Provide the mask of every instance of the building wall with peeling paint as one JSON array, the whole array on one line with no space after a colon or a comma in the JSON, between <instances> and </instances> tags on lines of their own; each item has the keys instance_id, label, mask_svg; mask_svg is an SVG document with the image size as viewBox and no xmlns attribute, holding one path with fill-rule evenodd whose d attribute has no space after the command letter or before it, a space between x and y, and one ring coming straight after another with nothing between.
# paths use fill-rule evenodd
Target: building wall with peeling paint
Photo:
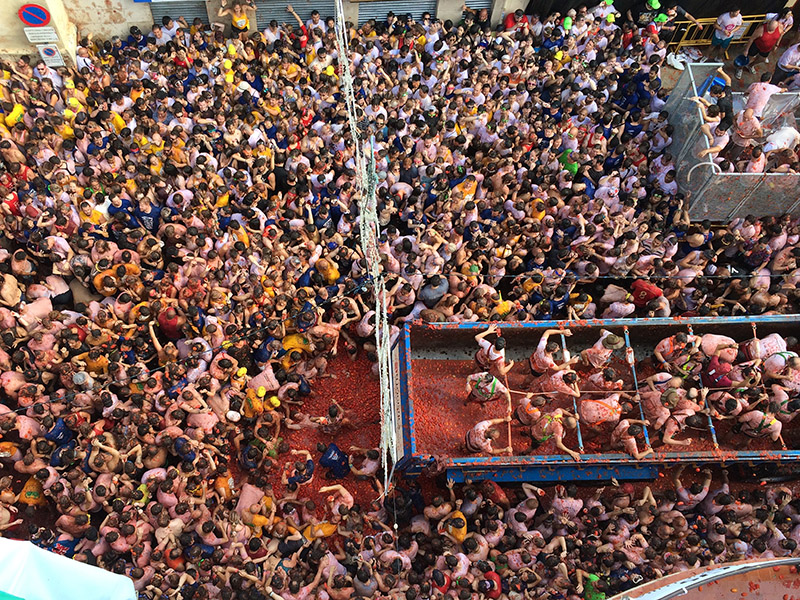
<instances>
[{"instance_id":1,"label":"building wall with peeling paint","mask_svg":"<svg viewBox=\"0 0 800 600\"><path fill-rule=\"evenodd\" d=\"M35 45L28 42L24 32L24 25L20 20L17 13L20 7L30 2L28 0L0 0L0 23L4 24L0 30L0 55L7 56L16 56L27 54L38 61L38 53ZM74 63L75 52L77 44L76 30L71 21L63 0L37 0L36 3L46 8L51 14L51 21L47 25L54 28L60 39L58 44L64 59L69 63ZM122 2L127 0L115 0Z\"/></svg>"},{"instance_id":2,"label":"building wall with peeling paint","mask_svg":"<svg viewBox=\"0 0 800 600\"><path fill-rule=\"evenodd\" d=\"M64 4L70 19L75 25L80 35L84 36L91 32L100 37L107 38L114 35L127 36L130 26L138 25L144 32L149 32L153 22L152 12L149 3L140 3L129 0L66 0Z\"/></svg>"}]
</instances>

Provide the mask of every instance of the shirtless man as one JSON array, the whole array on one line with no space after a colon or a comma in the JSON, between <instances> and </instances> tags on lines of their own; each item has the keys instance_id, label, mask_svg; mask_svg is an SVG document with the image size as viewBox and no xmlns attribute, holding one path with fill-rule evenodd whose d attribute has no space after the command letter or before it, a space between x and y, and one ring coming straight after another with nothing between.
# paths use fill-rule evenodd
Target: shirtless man
<instances>
[{"instance_id":1,"label":"shirtless man","mask_svg":"<svg viewBox=\"0 0 800 600\"><path fill-rule=\"evenodd\" d=\"M550 412L541 413L537 419L531 423L529 433L531 440L531 445L530 450L526 453L531 453L542 445L552 439L558 449L572 457L576 461L580 461L580 454L566 447L563 442L565 431L577 428L577 417L571 413L563 409L556 409Z\"/></svg>"},{"instance_id":2,"label":"shirtless man","mask_svg":"<svg viewBox=\"0 0 800 600\"><path fill-rule=\"evenodd\" d=\"M781 434L782 428L782 424L776 415L780 411L780 407L774 402L770 402L763 411L759 410L752 410L741 415L737 420L739 427L737 432L742 433L745 437L742 446L747 448L754 439L765 438L770 438L773 442L780 441L782 449L786 450L786 445Z\"/></svg>"},{"instance_id":3,"label":"shirtless man","mask_svg":"<svg viewBox=\"0 0 800 600\"><path fill-rule=\"evenodd\" d=\"M638 450L637 440L641 439L644 431L643 426L648 425L647 421L628 419L622 419L611 434L611 448L621 448L637 460L639 460L653 453L653 449L649 447L642 451Z\"/></svg>"},{"instance_id":4,"label":"shirtless man","mask_svg":"<svg viewBox=\"0 0 800 600\"><path fill-rule=\"evenodd\" d=\"M633 406L628 402L621 403L621 397L629 398L628 394L618 393L613 393L603 397L596 395L589 395L582 397L578 404L578 413L580 420L588 426L589 430L596 434L609 433L615 428L623 413L629 413Z\"/></svg>"},{"instance_id":5,"label":"shirtless man","mask_svg":"<svg viewBox=\"0 0 800 600\"><path fill-rule=\"evenodd\" d=\"M481 421L466 433L465 440L465 446L468 453L475 454L481 453L492 455L506 453L510 455L514 452L511 446L504 448L494 449L491 443L500 437L500 431L493 426L510 422L511 416L506 417Z\"/></svg>"}]
</instances>

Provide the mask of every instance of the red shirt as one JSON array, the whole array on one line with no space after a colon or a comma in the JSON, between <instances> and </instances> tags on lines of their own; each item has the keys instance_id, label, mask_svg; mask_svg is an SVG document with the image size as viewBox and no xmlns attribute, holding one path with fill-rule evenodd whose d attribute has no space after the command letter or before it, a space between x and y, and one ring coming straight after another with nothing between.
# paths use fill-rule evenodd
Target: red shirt
<instances>
[{"instance_id":1,"label":"red shirt","mask_svg":"<svg viewBox=\"0 0 800 600\"><path fill-rule=\"evenodd\" d=\"M523 15L518 22L515 18L515 13L513 12L505 16L504 23L504 30L508 31L516 27L521 27L529 22L526 15Z\"/></svg>"},{"instance_id":2,"label":"red shirt","mask_svg":"<svg viewBox=\"0 0 800 600\"><path fill-rule=\"evenodd\" d=\"M492 581L494 585L492 590L486 593L487 598L495 599L499 598L502 592L502 587L500 575L493 571L485 573L485 579Z\"/></svg>"},{"instance_id":3,"label":"red shirt","mask_svg":"<svg viewBox=\"0 0 800 600\"><path fill-rule=\"evenodd\" d=\"M632 300L635 306L640 308L646 306L650 301L663 295L662 290L653 284L644 280L635 280L631 287Z\"/></svg>"},{"instance_id":4,"label":"red shirt","mask_svg":"<svg viewBox=\"0 0 800 600\"><path fill-rule=\"evenodd\" d=\"M490 480L485 480L492 488L492 492L486 496L497 504L504 507L509 507L509 500L506 494L502 488L495 482Z\"/></svg>"},{"instance_id":5,"label":"red shirt","mask_svg":"<svg viewBox=\"0 0 800 600\"><path fill-rule=\"evenodd\" d=\"M450 587L452 581L449 575L442 573L444 581L442 586L438 586L435 582L432 585L432 587L441 593L446 594Z\"/></svg>"},{"instance_id":6,"label":"red shirt","mask_svg":"<svg viewBox=\"0 0 800 600\"><path fill-rule=\"evenodd\" d=\"M703 371L701 378L704 386L710 388L717 388L730 387L732 383L728 376L733 366L729 363L721 361L718 356L714 356L709 363L705 371Z\"/></svg>"},{"instance_id":7,"label":"red shirt","mask_svg":"<svg viewBox=\"0 0 800 600\"><path fill-rule=\"evenodd\" d=\"M19 198L16 192L10 194L5 198L4 202L8 208L11 213L16 216L22 217L22 214L19 209L19 205L20 203Z\"/></svg>"}]
</instances>

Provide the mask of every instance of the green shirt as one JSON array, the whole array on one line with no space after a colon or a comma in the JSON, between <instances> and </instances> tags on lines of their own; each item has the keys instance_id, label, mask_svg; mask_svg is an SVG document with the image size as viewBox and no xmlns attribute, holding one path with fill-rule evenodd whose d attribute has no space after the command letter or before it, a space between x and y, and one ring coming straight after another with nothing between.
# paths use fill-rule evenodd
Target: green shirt
<instances>
[{"instance_id":1,"label":"green shirt","mask_svg":"<svg viewBox=\"0 0 800 600\"><path fill-rule=\"evenodd\" d=\"M605 592L602 592L595 589L594 583L600 579L598 575L587 573L584 579L584 600L605 600L606 596Z\"/></svg>"},{"instance_id":2,"label":"green shirt","mask_svg":"<svg viewBox=\"0 0 800 600\"><path fill-rule=\"evenodd\" d=\"M564 168L574 176L575 176L578 170L579 166L578 161L570 161L570 156L573 151L570 149L566 149L558 159Z\"/></svg>"}]
</instances>

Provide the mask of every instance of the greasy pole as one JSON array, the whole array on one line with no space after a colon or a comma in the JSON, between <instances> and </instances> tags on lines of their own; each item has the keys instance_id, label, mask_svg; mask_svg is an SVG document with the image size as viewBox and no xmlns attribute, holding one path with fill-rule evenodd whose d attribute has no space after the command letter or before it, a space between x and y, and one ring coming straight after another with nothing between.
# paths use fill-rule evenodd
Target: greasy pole
<instances>
[{"instance_id":1,"label":"greasy pole","mask_svg":"<svg viewBox=\"0 0 800 600\"><path fill-rule=\"evenodd\" d=\"M580 454L584 452L584 447L578 411L576 398L572 396L573 409L576 419L576 428L579 450ZM562 330L560 333L563 357L562 358L564 362L568 362L571 358L568 348L567 350L566 340Z\"/></svg>"},{"instance_id":2,"label":"greasy pole","mask_svg":"<svg viewBox=\"0 0 800 600\"><path fill-rule=\"evenodd\" d=\"M715 428L711 414L710 406L708 401L707 394L704 397L704 408L706 409L707 417L709 428L712 438L713 443L715 450L719 449L718 439L717 437ZM687 325L689 334L694 336L692 327L690 323L689 325ZM754 331L755 331L755 324L752 323Z\"/></svg>"},{"instance_id":3,"label":"greasy pole","mask_svg":"<svg viewBox=\"0 0 800 600\"><path fill-rule=\"evenodd\" d=\"M637 402L639 406L641 420L646 422L646 419L641 402L639 399L638 392L639 387L637 374L635 366L635 359L634 352L630 344L629 330L627 326L623 327L626 350L626 359L631 369L635 387L637 391ZM650 448L649 432L647 426L643 424L643 431L647 447Z\"/></svg>"}]
</instances>

